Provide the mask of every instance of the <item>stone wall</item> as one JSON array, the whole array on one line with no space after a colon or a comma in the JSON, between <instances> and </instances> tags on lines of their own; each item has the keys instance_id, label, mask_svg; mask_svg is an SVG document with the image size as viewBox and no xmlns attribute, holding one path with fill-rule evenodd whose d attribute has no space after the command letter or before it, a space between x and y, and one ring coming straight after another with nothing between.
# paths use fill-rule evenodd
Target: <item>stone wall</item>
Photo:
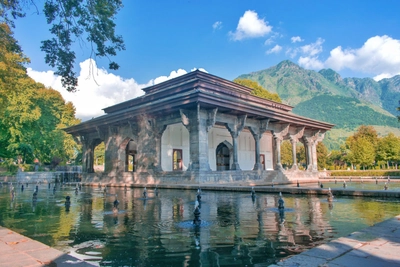
<instances>
[{"instance_id":1,"label":"stone wall","mask_svg":"<svg viewBox=\"0 0 400 267\"><path fill-rule=\"evenodd\" d=\"M259 185L285 184L296 183L298 179L301 183L308 182L318 182L319 172L295 171L287 171L276 170L272 171L188 171L160 172L145 172L139 173L129 172L125 172L120 175L115 175L103 173L93 173L85 174L82 182L95 183L99 182L103 183L124 184L204 184L226 184Z\"/></svg>"}]
</instances>

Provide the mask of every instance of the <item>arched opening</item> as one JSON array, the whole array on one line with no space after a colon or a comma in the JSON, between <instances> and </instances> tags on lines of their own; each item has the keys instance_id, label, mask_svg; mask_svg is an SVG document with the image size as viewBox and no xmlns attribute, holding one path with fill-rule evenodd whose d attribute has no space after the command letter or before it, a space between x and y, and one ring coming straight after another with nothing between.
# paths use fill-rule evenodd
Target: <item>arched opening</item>
<instances>
[{"instance_id":1,"label":"arched opening","mask_svg":"<svg viewBox=\"0 0 400 267\"><path fill-rule=\"evenodd\" d=\"M105 153L105 146L104 142L98 139L96 139L96 142L94 148L94 164L93 168L94 172L102 172L104 171Z\"/></svg>"},{"instance_id":2,"label":"arched opening","mask_svg":"<svg viewBox=\"0 0 400 267\"><path fill-rule=\"evenodd\" d=\"M125 167L125 171L128 172L135 172L136 170L136 161L137 147L136 143L132 140L130 140L126 146L126 150Z\"/></svg>"},{"instance_id":3,"label":"arched opening","mask_svg":"<svg viewBox=\"0 0 400 267\"><path fill-rule=\"evenodd\" d=\"M230 170L232 155L232 146L226 141L224 141L217 146L216 151L216 159L217 171L219 171Z\"/></svg>"}]
</instances>

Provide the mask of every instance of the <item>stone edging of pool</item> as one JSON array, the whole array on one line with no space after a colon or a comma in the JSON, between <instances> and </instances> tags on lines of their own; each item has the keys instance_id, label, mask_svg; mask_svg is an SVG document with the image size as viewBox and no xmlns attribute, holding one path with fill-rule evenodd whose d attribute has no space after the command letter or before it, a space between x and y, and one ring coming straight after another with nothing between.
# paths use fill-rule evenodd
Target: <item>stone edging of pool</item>
<instances>
[{"instance_id":1,"label":"stone edging of pool","mask_svg":"<svg viewBox=\"0 0 400 267\"><path fill-rule=\"evenodd\" d=\"M372 226L353 233L347 236L336 239L329 242L283 260L275 265L269 265L276 267L290 267L295 266L300 267L304 266L308 267L327 266L382 266L389 267L400 266L400 256L399 252L400 240L400 214L398 216L376 224Z\"/></svg>"},{"instance_id":2,"label":"stone edging of pool","mask_svg":"<svg viewBox=\"0 0 400 267\"><path fill-rule=\"evenodd\" d=\"M55 249L17 233L7 228L0 226L0 266L68 266L70 265L80 267L89 267L96 266Z\"/></svg>"},{"instance_id":3,"label":"stone edging of pool","mask_svg":"<svg viewBox=\"0 0 400 267\"><path fill-rule=\"evenodd\" d=\"M200 187L202 190L219 191L248 192L250 193L252 185L235 185L217 184L219 185L203 184L200 185L196 184L158 184L157 189L175 189L196 190ZM269 193L295 194L318 195L327 195L328 191L328 188L297 187L289 186L270 186L254 185L255 190L256 192ZM366 197L400 198L400 191L382 190L357 190L333 188L331 190L334 196L343 196ZM146 187L149 189L154 189L156 185L142 184L125 184L129 188L142 188ZM109 187L125 187L123 183L114 184L102 184L102 186L106 185ZM98 187L98 183L82 183L83 186L87 186ZM67 183L67 185L75 185L75 183Z\"/></svg>"}]
</instances>

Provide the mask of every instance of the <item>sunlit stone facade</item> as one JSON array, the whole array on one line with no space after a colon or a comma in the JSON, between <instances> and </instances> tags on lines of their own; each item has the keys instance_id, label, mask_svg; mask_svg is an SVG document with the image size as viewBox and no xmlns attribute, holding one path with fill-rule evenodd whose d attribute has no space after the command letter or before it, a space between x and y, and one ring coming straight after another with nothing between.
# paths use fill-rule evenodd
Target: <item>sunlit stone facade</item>
<instances>
[{"instance_id":1,"label":"sunlit stone facade","mask_svg":"<svg viewBox=\"0 0 400 267\"><path fill-rule=\"evenodd\" d=\"M324 135L333 125L292 114L291 106L267 100L251 95L251 89L200 71L195 71L190 73L144 89L145 95L104 109L105 115L66 129L83 146L83 171L85 181L97 181L131 183L251 183L289 182L294 179L313 179L318 178L316 145L323 140ZM290 140L293 146L293 166L290 171L282 169L280 148L283 140ZM94 158L94 149L100 142L105 142L105 164L103 173L95 173L93 168ZM300 142L306 147L307 171L298 170L296 162L296 145Z\"/></svg>"}]
</instances>

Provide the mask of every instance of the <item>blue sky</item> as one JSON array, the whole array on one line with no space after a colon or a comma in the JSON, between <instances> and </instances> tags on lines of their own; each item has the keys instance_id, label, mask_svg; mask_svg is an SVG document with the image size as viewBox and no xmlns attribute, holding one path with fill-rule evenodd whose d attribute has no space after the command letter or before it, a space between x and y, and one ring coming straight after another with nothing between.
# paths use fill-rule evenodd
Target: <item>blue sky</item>
<instances>
[{"instance_id":1,"label":"blue sky","mask_svg":"<svg viewBox=\"0 0 400 267\"><path fill-rule=\"evenodd\" d=\"M124 1L124 5L117 17L117 31L125 40L126 50L119 53L113 60L121 65L118 71L107 70L108 60L97 60L96 83L89 80L89 50L77 46L77 58L76 71L80 73L79 92L74 95L63 93L64 98L76 104L78 116L84 119L102 114L101 108L141 95L141 88L200 67L213 74L231 80L243 74L268 68L288 59L307 69L319 70L323 68L332 68L345 77L371 77L377 79L400 74L400 1L390 1L269 1L265 0L233 1ZM40 50L40 41L50 36L44 17L36 15L32 9L26 18L18 20L15 35L27 56L31 58L32 63L28 66L31 77L61 91L58 78L53 75L50 68L44 63L44 55ZM97 99L92 105L87 105L87 99ZM79 98L86 98L86 103Z\"/></svg>"}]
</instances>

